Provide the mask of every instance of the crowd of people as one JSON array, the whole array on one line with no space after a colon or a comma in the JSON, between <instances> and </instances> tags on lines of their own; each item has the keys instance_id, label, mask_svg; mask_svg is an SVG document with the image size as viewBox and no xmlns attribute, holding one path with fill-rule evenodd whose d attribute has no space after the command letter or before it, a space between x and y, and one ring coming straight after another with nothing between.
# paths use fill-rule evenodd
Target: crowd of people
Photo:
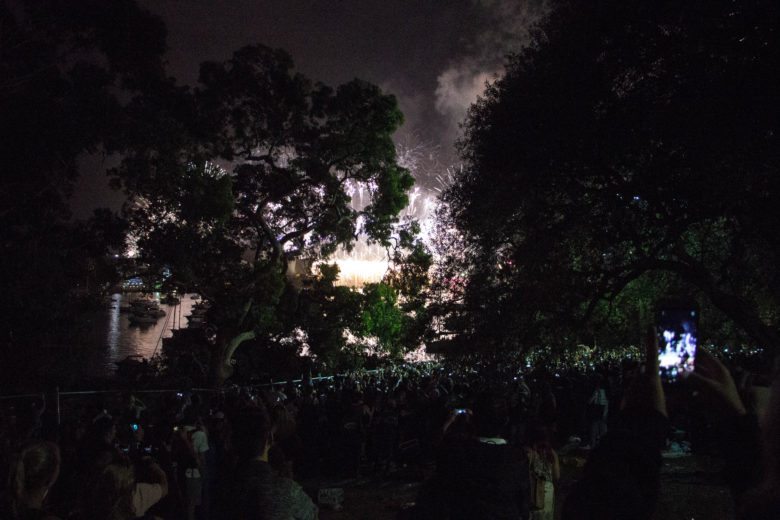
<instances>
[{"instance_id":1,"label":"crowd of people","mask_svg":"<svg viewBox=\"0 0 780 520\"><path fill-rule=\"evenodd\" d=\"M742 518L780 518L780 431L777 391L761 427L751 401L743 399L728 368L701 349L690 386L664 389L658 376L655 347L646 358L617 359L590 367L552 365L531 367L510 356L475 356L442 362L401 365L375 371L261 387L228 387L218 392L191 392L93 397L91 402L66 405L61 422L42 399L27 405L0 403L0 463L10 477L2 485L1 519L96 519L156 518L317 519L316 491L300 484L330 477L387 476L410 469L426 468L426 478L414 505L398 513L405 518L483 519L553 519L561 450L575 448L589 457L582 477L564 502L562 516L568 519L650 518L658 497L660 458L672 424L694 430L706 423L708 435L691 435L696 449L720 451L726 462L727 474ZM692 388L714 408L690 406Z\"/></svg>"}]
</instances>

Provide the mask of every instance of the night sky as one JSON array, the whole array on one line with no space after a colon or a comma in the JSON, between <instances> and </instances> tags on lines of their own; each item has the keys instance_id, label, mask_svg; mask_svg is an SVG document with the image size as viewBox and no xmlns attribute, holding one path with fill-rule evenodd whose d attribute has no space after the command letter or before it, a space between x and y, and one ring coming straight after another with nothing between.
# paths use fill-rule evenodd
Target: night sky
<instances>
[{"instance_id":1,"label":"night sky","mask_svg":"<svg viewBox=\"0 0 780 520\"><path fill-rule=\"evenodd\" d=\"M453 146L460 122L468 106L482 90L485 82L500 73L503 57L528 41L528 27L544 9L544 0L177 0L139 0L140 4L163 19L168 29L168 71L181 82L195 85L201 61L229 59L233 51L245 45L258 43L287 50L293 58L298 70L310 78L335 86L356 77L375 83L398 98L407 121L395 138L407 146L424 145L431 164L441 164L441 169L457 161ZM72 202L75 217L87 216L94 207L107 206L118 209L124 197L108 188L104 170L117 159L87 156L83 162L83 173Z\"/></svg>"}]
</instances>

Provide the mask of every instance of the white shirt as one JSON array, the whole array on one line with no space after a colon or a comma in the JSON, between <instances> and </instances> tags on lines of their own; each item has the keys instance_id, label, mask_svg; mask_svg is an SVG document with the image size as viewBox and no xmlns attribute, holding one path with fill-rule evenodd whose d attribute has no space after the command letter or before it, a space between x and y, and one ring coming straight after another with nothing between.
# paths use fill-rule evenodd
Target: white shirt
<instances>
[{"instance_id":1,"label":"white shirt","mask_svg":"<svg viewBox=\"0 0 780 520\"><path fill-rule=\"evenodd\" d=\"M209 450L207 435L203 430L198 430L193 426L185 426L185 430L188 434L192 432L190 436L194 452L199 455ZM186 476L190 478L200 478L201 476L200 470L193 468L187 470Z\"/></svg>"},{"instance_id":2,"label":"white shirt","mask_svg":"<svg viewBox=\"0 0 780 520\"><path fill-rule=\"evenodd\" d=\"M145 515L145 513L163 497L161 484L140 483L136 483L133 494L132 503L136 517L141 517Z\"/></svg>"}]
</instances>

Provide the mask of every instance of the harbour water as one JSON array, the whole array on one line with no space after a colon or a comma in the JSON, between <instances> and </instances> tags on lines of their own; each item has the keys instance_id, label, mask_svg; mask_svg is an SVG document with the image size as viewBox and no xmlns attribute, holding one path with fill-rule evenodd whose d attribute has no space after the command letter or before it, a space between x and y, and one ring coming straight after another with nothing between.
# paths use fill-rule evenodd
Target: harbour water
<instances>
[{"instance_id":1,"label":"harbour water","mask_svg":"<svg viewBox=\"0 0 780 520\"><path fill-rule=\"evenodd\" d=\"M180 297L180 302L177 306L160 303L160 309L164 311L165 315L152 324L131 324L129 313L121 311L121 307L129 306L131 301L143 297L137 293L112 294L110 303L96 315L84 341L95 347L95 357L90 363L90 371L97 375L108 375L116 371L116 362L131 356L138 356L149 359L162 348L162 339L172 335L172 330L187 327L188 321L187 317L196 303L192 294L186 294ZM159 301L162 296L159 292L144 296Z\"/></svg>"}]
</instances>

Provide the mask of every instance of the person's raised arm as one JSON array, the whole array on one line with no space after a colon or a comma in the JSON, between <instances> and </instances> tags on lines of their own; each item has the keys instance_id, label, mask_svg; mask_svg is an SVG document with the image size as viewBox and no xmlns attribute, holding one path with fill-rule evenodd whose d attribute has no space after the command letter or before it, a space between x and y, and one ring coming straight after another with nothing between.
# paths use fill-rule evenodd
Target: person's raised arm
<instances>
[{"instance_id":1,"label":"person's raised arm","mask_svg":"<svg viewBox=\"0 0 780 520\"><path fill-rule=\"evenodd\" d=\"M656 411L667 418L667 411L664 393L659 373L658 350L658 337L650 326L645 332L643 340L645 359L644 372L637 376L626 396L622 409L626 411L649 408Z\"/></svg>"},{"instance_id":2,"label":"person's raised arm","mask_svg":"<svg viewBox=\"0 0 780 520\"><path fill-rule=\"evenodd\" d=\"M626 396L614 427L591 453L585 468L583 477L567 497L564 507L563 519L595 519L620 518L649 519L653 514L660 487L661 448L668 432L668 422L664 394L658 370L656 339L653 330L648 330L643 339L645 354L645 371L637 375Z\"/></svg>"},{"instance_id":3,"label":"person's raised arm","mask_svg":"<svg viewBox=\"0 0 780 520\"><path fill-rule=\"evenodd\" d=\"M739 395L736 384L728 369L710 353L699 347L696 354L695 371L689 374L690 379L696 384L714 401L715 409L727 415L736 416L746 415L747 411Z\"/></svg>"},{"instance_id":4,"label":"person's raised arm","mask_svg":"<svg viewBox=\"0 0 780 520\"><path fill-rule=\"evenodd\" d=\"M756 416L748 413L740 397L734 380L726 366L704 349L697 349L695 371L688 376L710 403L713 412L720 416L720 438L721 452L725 462L724 475L730 486L736 502L741 504L744 493L758 484L760 480L762 463L761 455L760 432Z\"/></svg>"}]
</instances>

